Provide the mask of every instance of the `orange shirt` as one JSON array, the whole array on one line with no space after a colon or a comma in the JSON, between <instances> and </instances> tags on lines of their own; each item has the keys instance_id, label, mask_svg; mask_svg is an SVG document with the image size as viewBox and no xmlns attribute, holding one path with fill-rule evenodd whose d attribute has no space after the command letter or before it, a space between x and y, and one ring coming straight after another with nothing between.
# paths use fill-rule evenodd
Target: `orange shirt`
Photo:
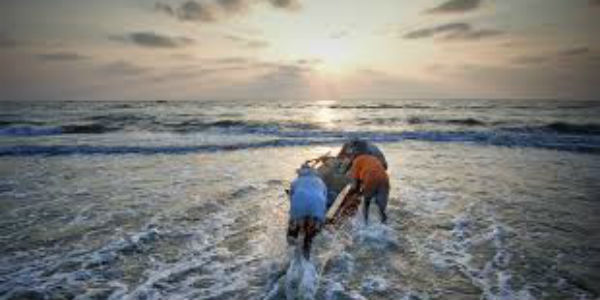
<instances>
[{"instance_id":1,"label":"orange shirt","mask_svg":"<svg viewBox=\"0 0 600 300\"><path fill-rule=\"evenodd\" d=\"M355 158L352 164L352 168L349 172L350 178L361 180L363 192L366 195L370 195L379 187L389 188L389 179L385 169L379 159L374 156L363 154Z\"/></svg>"}]
</instances>

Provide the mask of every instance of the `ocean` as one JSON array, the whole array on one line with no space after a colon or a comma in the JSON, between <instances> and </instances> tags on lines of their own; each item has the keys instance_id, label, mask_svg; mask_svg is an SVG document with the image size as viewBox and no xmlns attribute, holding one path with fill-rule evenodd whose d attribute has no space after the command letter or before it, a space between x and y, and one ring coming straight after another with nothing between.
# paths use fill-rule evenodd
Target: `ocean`
<instances>
[{"instance_id":1,"label":"ocean","mask_svg":"<svg viewBox=\"0 0 600 300\"><path fill-rule=\"evenodd\" d=\"M361 224L360 215L338 231L322 231L313 245L313 262L318 279L315 287L317 299L597 299L600 290L600 101L510 100L453 100L240 101L26 102L1 102L0 110L0 299L285 299L284 277L291 255L285 237L289 205L285 191L303 161L328 153L336 154L345 140L359 136L378 145L388 160L391 185L387 225L381 225L373 207L370 225Z\"/></svg>"}]
</instances>

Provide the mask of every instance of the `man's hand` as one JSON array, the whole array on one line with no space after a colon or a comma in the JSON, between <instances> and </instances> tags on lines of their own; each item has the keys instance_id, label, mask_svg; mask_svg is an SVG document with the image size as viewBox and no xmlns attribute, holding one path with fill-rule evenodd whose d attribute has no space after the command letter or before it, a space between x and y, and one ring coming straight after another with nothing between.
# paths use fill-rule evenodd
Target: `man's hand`
<instances>
[{"instance_id":1,"label":"man's hand","mask_svg":"<svg viewBox=\"0 0 600 300\"><path fill-rule=\"evenodd\" d=\"M350 184L351 186L348 192L348 196L350 194L358 193L360 190L360 180L353 178L352 177Z\"/></svg>"}]
</instances>

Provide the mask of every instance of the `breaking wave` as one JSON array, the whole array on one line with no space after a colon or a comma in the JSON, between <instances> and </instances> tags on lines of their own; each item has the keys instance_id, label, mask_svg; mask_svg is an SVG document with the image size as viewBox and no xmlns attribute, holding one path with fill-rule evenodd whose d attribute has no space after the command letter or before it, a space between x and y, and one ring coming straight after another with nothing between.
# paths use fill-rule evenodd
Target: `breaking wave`
<instances>
[{"instance_id":1,"label":"breaking wave","mask_svg":"<svg viewBox=\"0 0 600 300\"><path fill-rule=\"evenodd\" d=\"M272 135L282 137L315 136L336 136L354 134L343 128L327 131L318 124L309 122L285 121L262 121L229 119L205 120L187 117L183 120L161 120L151 116L135 115L100 115L87 118L88 122L60 125L47 125L22 121L14 122L5 121L0 126L0 136L28 137L69 134L103 134L117 131L140 132L168 132L178 134L198 133L211 130L221 133ZM565 122L552 122L544 124L531 124L515 123L511 125L510 121L485 121L481 119L471 117L463 118L432 118L420 116L410 116L405 118L397 117L381 117L377 118L365 117L356 119L359 125L383 125L387 127L398 124L402 124L410 126L419 125L438 125L439 129L434 129L429 131L453 135L455 131L448 128L463 128L486 129L493 133L542 134L596 136L600 135L600 124L594 123L587 123L581 124ZM379 132L383 135L388 135L388 132Z\"/></svg>"},{"instance_id":2,"label":"breaking wave","mask_svg":"<svg viewBox=\"0 0 600 300\"><path fill-rule=\"evenodd\" d=\"M14 125L0 128L0 136L12 136L19 137L53 135L70 134L100 134L117 131L138 131L161 132L170 132L183 134L188 133L200 132L213 129L244 133L274 133L282 131L297 130L316 130L321 128L318 125L309 123L289 122L264 122L254 121L232 120L227 119L214 121L205 121L193 119L178 122L160 121L150 118L145 118L129 116L122 117L118 116L97 116L89 119L97 122L93 123L71 124L59 126L38 126L16 125L6 121L7 125Z\"/></svg>"},{"instance_id":3,"label":"breaking wave","mask_svg":"<svg viewBox=\"0 0 600 300\"><path fill-rule=\"evenodd\" d=\"M591 135L600 135L600 124L591 123L585 124L576 124L564 122L553 122L548 124L540 126L511 127L503 128L503 129L508 131L523 132L547 132L559 134Z\"/></svg>"},{"instance_id":4,"label":"breaking wave","mask_svg":"<svg viewBox=\"0 0 600 300\"><path fill-rule=\"evenodd\" d=\"M558 135L550 133L541 133L501 131L417 131L395 132L361 131L328 131L299 130L295 131L278 131L267 133L273 135L274 139L263 141L222 144L218 143L180 146L166 145L107 146L103 145L20 145L0 147L0 156L57 155L88 154L184 154L198 152L207 152L230 151L262 148L302 146L332 144L339 144L351 138L365 138L377 143L390 143L408 140L435 142L471 143L484 146L519 147L547 149L587 153L600 153L600 137L596 136Z\"/></svg>"},{"instance_id":5,"label":"breaking wave","mask_svg":"<svg viewBox=\"0 0 600 300\"><path fill-rule=\"evenodd\" d=\"M117 130L115 128L111 128L101 124L95 123L91 123L89 124L73 124L54 127L46 126L13 126L4 128L0 128L0 136L19 136L23 137L30 136L58 135L63 134L99 134Z\"/></svg>"},{"instance_id":6,"label":"breaking wave","mask_svg":"<svg viewBox=\"0 0 600 300\"><path fill-rule=\"evenodd\" d=\"M407 123L412 124L420 124L424 123L439 124L453 125L474 126L484 126L488 124L483 121L473 118L467 118L445 119L424 119L417 117L412 117L407 120Z\"/></svg>"}]
</instances>

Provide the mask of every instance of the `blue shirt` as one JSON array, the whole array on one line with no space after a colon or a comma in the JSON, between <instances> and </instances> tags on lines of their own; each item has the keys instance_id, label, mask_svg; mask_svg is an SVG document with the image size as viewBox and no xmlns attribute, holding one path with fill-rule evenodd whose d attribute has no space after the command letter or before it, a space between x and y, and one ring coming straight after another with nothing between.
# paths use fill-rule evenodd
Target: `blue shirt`
<instances>
[{"instance_id":1,"label":"blue shirt","mask_svg":"<svg viewBox=\"0 0 600 300\"><path fill-rule=\"evenodd\" d=\"M292 220L296 220L307 217L312 217L322 222L324 221L326 212L327 192L327 187L319 176L311 168L302 168L298 171L299 175L293 182L292 181L290 195L291 195L290 216Z\"/></svg>"}]
</instances>

